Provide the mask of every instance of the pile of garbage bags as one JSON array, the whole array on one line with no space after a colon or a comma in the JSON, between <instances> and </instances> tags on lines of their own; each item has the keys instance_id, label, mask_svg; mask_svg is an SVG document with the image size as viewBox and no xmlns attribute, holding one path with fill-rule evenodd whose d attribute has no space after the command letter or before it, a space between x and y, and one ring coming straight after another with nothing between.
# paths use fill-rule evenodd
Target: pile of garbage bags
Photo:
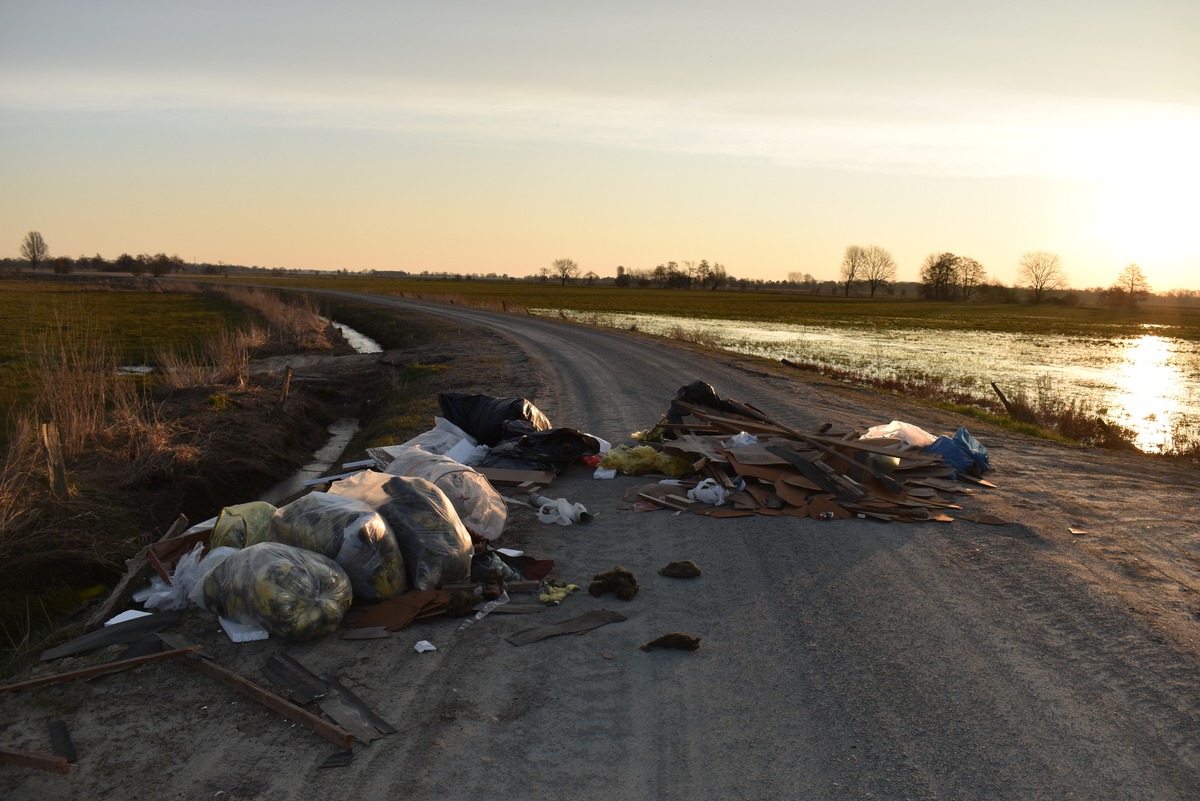
<instances>
[{"instance_id":1,"label":"pile of garbage bags","mask_svg":"<svg viewBox=\"0 0 1200 801\"><path fill-rule=\"evenodd\" d=\"M308 640L334 631L354 599L375 603L411 590L427 590L470 580L475 538L485 541L501 537L508 512L503 498L471 464L561 470L580 456L597 454L608 444L573 429L557 428L526 399L444 393L438 398L445 418L437 417L434 428L400 445L368 450L380 471L366 470L333 482L325 492L313 491L283 506L253 502L224 507L214 522L207 555L202 545L181 559L169 584L157 582L146 605L160 610L177 609L192 603L237 622L252 625L289 640Z\"/></svg>"}]
</instances>

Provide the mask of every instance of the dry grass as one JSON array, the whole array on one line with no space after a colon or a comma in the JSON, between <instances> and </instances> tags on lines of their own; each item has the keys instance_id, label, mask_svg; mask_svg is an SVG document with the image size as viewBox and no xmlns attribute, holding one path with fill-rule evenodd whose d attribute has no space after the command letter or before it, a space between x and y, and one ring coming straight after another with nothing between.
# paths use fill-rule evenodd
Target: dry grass
<instances>
[{"instance_id":1,"label":"dry grass","mask_svg":"<svg viewBox=\"0 0 1200 801\"><path fill-rule=\"evenodd\" d=\"M905 397L919 399L973 413L977 411L992 422L1028 433L1112 449L1135 449L1135 433L1118 425L1105 423L1091 405L1078 399L1064 397L1055 387L1051 378L1044 376L1039 378L1031 394L1022 388L1007 396L1009 411L1004 408L997 397L981 395L968 389L950 386L939 376L928 374L923 376L902 378L878 378L813 362L801 362L785 360L785 364L794 368L816 373L841 381L851 382ZM1172 453L1187 455L1187 450L1178 450Z\"/></svg>"},{"instance_id":2,"label":"dry grass","mask_svg":"<svg viewBox=\"0 0 1200 801\"><path fill-rule=\"evenodd\" d=\"M308 350L332 349L332 343L327 335L328 325L320 316L317 302L307 295L289 295L286 301L277 292L247 287L231 287L223 291L231 300L254 311L262 320L270 336L276 344ZM258 329L259 336L265 336L263 329Z\"/></svg>"},{"instance_id":3,"label":"dry grass","mask_svg":"<svg viewBox=\"0 0 1200 801\"><path fill-rule=\"evenodd\" d=\"M4 621L0 649L18 648L35 626L57 610L32 607L23 588L48 586L71 577L121 572L123 559L144 535L111 499L112 490L173 478L202 458L201 432L182 430L179 424L165 419L153 398L152 382L165 389L210 388L220 392L242 389L247 382L251 355L257 350L284 347L331 349L326 326L311 300L301 298L291 307L272 292L237 288L234 299L253 308L262 323L215 332L197 353L160 348L156 355L161 371L152 379L118 374L120 361L111 339L98 330L61 324L31 346L30 374L37 388L32 410L9 419L10 436L0 469L0 584L11 592L0 594L0 620ZM41 440L41 421L53 421L60 435L68 480L66 497L55 496L50 486L47 454ZM98 454L117 471L106 487L89 487L72 480L72 464Z\"/></svg>"}]
</instances>

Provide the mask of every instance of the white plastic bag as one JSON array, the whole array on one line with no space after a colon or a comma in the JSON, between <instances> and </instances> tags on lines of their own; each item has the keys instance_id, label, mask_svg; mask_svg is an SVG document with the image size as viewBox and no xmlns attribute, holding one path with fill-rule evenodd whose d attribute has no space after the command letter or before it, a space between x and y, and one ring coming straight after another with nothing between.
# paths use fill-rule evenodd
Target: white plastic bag
<instances>
[{"instance_id":1,"label":"white plastic bag","mask_svg":"<svg viewBox=\"0 0 1200 801\"><path fill-rule=\"evenodd\" d=\"M892 438L899 439L911 446L923 448L932 444L938 438L914 425L899 421L893 420L890 424L871 427L863 436L862 439L879 438Z\"/></svg>"},{"instance_id":2,"label":"white plastic bag","mask_svg":"<svg viewBox=\"0 0 1200 801\"><path fill-rule=\"evenodd\" d=\"M386 467L397 454L407 449L415 447L434 454L445 454L465 440L473 448L478 444L476 440L458 426L442 417L435 417L435 427L399 445L370 448L366 451L382 468Z\"/></svg>"},{"instance_id":3,"label":"white plastic bag","mask_svg":"<svg viewBox=\"0 0 1200 801\"><path fill-rule=\"evenodd\" d=\"M539 497L535 509L538 519L545 523L555 523L559 525L566 526L581 522L590 522L592 517L585 507L579 503L572 503L564 499L554 499Z\"/></svg>"},{"instance_id":4,"label":"white plastic bag","mask_svg":"<svg viewBox=\"0 0 1200 801\"><path fill-rule=\"evenodd\" d=\"M146 608L164 611L183 610L190 604L189 595L206 571L202 564L203 543L197 543L192 550L181 557L177 563L169 583L163 581L158 575L152 576L150 596L142 603Z\"/></svg>"}]
</instances>

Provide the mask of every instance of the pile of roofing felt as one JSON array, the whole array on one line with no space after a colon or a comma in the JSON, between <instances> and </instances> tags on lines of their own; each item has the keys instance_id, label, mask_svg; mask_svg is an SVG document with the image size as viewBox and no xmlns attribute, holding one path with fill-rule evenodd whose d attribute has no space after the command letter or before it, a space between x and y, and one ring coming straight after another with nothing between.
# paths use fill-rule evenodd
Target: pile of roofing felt
<instances>
[{"instance_id":1,"label":"pile of roofing felt","mask_svg":"<svg viewBox=\"0 0 1200 801\"><path fill-rule=\"evenodd\" d=\"M995 487L989 482L947 465L940 454L909 445L897 438L863 438L859 431L827 423L810 432L799 431L777 422L749 404L718 397L711 387L698 382L681 389L666 416L651 432L662 435L661 450L691 460L696 480L681 482L683 491L644 488L636 494L643 502L722 518L752 514L804 516L820 519L862 518L883 521L953 521L946 511L961 508L940 493L972 494L966 484ZM687 497L686 487L709 478L725 491L724 504L716 505Z\"/></svg>"}]
</instances>

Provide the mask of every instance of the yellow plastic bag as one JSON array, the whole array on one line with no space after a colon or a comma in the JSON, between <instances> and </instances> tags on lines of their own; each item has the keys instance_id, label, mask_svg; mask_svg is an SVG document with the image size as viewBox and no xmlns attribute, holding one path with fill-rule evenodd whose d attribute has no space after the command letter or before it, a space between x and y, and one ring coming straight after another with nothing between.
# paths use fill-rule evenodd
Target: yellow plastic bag
<instances>
[{"instance_id":1,"label":"yellow plastic bag","mask_svg":"<svg viewBox=\"0 0 1200 801\"><path fill-rule=\"evenodd\" d=\"M257 501L225 507L220 511L210 538L210 548L227 547L241 548L270 540L270 523L276 507L270 503Z\"/></svg>"}]
</instances>

